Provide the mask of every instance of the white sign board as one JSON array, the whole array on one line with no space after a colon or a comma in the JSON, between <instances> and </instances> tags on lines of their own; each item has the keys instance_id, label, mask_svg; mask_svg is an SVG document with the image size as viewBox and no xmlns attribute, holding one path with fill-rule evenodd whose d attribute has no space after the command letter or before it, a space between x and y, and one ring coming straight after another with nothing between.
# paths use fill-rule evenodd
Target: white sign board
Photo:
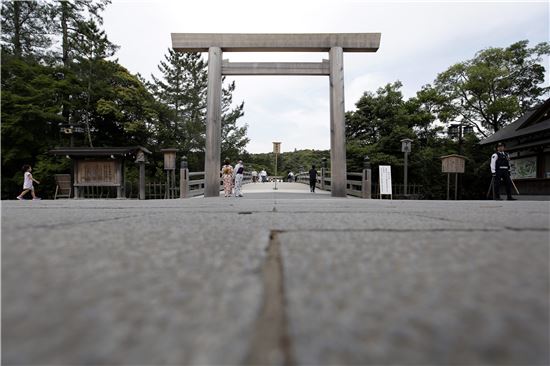
<instances>
[{"instance_id":1,"label":"white sign board","mask_svg":"<svg viewBox=\"0 0 550 366\"><path fill-rule=\"evenodd\" d=\"M387 166L381 165L379 167L379 179L380 195L392 195L392 189L391 170L391 166Z\"/></svg>"}]
</instances>

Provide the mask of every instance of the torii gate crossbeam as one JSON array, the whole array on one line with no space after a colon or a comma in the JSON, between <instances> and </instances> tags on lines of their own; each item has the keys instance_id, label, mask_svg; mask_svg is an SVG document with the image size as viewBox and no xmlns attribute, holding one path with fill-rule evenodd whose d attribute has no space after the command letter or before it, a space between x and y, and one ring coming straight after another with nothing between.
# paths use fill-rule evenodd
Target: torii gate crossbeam
<instances>
[{"instance_id":1,"label":"torii gate crossbeam","mask_svg":"<svg viewBox=\"0 0 550 366\"><path fill-rule=\"evenodd\" d=\"M206 133L205 182L205 197L219 197L219 175L221 160L221 103L222 75L328 75L330 82L330 120L331 142L331 193L333 197L346 197L346 161L343 56L343 52L376 52L379 48L381 33L338 33L316 34L223 34L201 33L172 33L172 46L175 51L186 52L208 52L207 128ZM232 63L222 60L223 52L329 52L329 60L318 63Z\"/></svg>"}]
</instances>

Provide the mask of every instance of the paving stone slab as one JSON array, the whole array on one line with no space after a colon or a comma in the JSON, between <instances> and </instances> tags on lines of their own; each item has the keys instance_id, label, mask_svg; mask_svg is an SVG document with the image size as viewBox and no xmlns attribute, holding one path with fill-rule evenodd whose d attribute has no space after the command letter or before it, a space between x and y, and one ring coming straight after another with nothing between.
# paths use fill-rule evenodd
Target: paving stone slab
<instances>
[{"instance_id":1,"label":"paving stone slab","mask_svg":"<svg viewBox=\"0 0 550 366\"><path fill-rule=\"evenodd\" d=\"M424 232L397 233L385 232L331 232L315 233L295 232L278 234L282 247L288 316L294 353L298 364L431 364L446 365L512 364L547 365L549 361L549 270L547 233L538 232L530 233L507 232L475 233L467 232L433 233L428 230Z\"/></svg>"},{"instance_id":2,"label":"paving stone slab","mask_svg":"<svg viewBox=\"0 0 550 366\"><path fill-rule=\"evenodd\" d=\"M521 360L534 364L549 359L542 344L548 341L548 271L548 253L550 208L547 202L421 201L366 200L287 192L247 193L244 198L204 198L165 200L70 200L22 202L2 201L2 284L3 362L14 364L240 364L248 356L264 295L262 268L266 260L266 248L274 234L281 241L291 340L297 363L356 364L365 361L395 363L416 360L431 364L489 362L500 364Z\"/></svg>"}]
</instances>

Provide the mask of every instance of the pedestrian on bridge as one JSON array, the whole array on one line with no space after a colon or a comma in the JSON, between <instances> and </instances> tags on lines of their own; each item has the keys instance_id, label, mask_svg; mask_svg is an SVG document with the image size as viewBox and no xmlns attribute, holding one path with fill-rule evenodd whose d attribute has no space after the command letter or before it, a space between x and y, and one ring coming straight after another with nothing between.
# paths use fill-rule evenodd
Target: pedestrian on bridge
<instances>
[{"instance_id":1,"label":"pedestrian on bridge","mask_svg":"<svg viewBox=\"0 0 550 366\"><path fill-rule=\"evenodd\" d=\"M230 197L232 193L233 185L233 173L234 169L233 168L230 164L230 160L226 158L224 162L224 165L221 172L222 174L222 178L224 190L224 197Z\"/></svg>"},{"instance_id":2,"label":"pedestrian on bridge","mask_svg":"<svg viewBox=\"0 0 550 366\"><path fill-rule=\"evenodd\" d=\"M266 183L267 181L267 173L265 169L262 169L260 173L261 181L262 183Z\"/></svg>"},{"instance_id":3,"label":"pedestrian on bridge","mask_svg":"<svg viewBox=\"0 0 550 366\"><path fill-rule=\"evenodd\" d=\"M316 184L317 180L317 173L315 165L312 165L312 167L309 171L309 177L310 187L310 191L313 193L315 193Z\"/></svg>"},{"instance_id":4,"label":"pedestrian on bridge","mask_svg":"<svg viewBox=\"0 0 550 366\"><path fill-rule=\"evenodd\" d=\"M244 175L244 166L242 160L239 160L237 165L236 165L234 170L235 180L235 197L243 197L241 190L242 190L242 184Z\"/></svg>"}]
</instances>

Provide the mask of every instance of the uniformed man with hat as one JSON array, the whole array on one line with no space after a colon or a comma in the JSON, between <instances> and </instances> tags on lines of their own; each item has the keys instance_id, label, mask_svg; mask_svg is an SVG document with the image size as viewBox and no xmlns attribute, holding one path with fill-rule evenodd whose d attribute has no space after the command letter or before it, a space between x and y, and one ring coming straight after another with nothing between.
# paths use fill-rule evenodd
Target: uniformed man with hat
<instances>
[{"instance_id":1,"label":"uniformed man with hat","mask_svg":"<svg viewBox=\"0 0 550 366\"><path fill-rule=\"evenodd\" d=\"M495 200L501 200L500 195L500 184L501 180L504 180L506 193L507 195L507 200L517 200L512 197L511 193L512 187L512 183L510 175L510 159L508 154L504 152L505 146L503 143L499 142L497 145L497 152L492 155L490 164L493 177L494 185L494 190L493 195Z\"/></svg>"}]
</instances>

